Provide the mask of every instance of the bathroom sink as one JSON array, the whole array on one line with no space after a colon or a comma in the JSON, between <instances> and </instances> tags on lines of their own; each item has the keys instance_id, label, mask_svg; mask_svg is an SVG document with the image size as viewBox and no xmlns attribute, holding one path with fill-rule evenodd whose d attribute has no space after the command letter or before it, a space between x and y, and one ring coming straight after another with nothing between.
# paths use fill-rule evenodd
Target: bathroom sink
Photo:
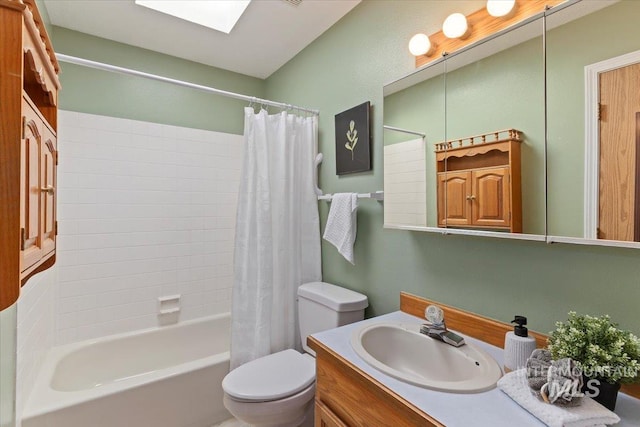
<instances>
[{"instance_id":1,"label":"bathroom sink","mask_svg":"<svg viewBox=\"0 0 640 427\"><path fill-rule=\"evenodd\" d=\"M454 347L420 333L420 324L387 322L366 325L354 331L350 342L357 354L373 367L382 372L404 382L434 390L458 393L475 393L493 389L503 373L496 361L484 351L470 344L466 344L460 347Z\"/></svg>"}]
</instances>

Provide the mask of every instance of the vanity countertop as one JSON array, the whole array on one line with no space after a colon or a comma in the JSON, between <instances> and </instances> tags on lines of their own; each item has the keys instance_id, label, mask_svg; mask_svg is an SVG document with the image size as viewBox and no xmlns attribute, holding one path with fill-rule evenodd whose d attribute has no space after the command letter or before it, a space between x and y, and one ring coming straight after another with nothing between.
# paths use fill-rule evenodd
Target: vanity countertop
<instances>
[{"instance_id":1,"label":"vanity countertop","mask_svg":"<svg viewBox=\"0 0 640 427\"><path fill-rule=\"evenodd\" d=\"M366 324L385 322L423 323L423 319L398 311L338 328L314 334L313 337L359 369L427 414L447 426L483 426L502 427L525 426L540 427L545 425L497 388L486 392L471 394L461 394L440 392L408 384L386 375L372 367L356 354L350 343L351 336L354 330ZM640 426L640 400L620 392L615 412L622 420L617 426L629 427ZM465 341L485 350L502 366L503 362L503 350L463 334L459 334L465 337Z\"/></svg>"}]
</instances>

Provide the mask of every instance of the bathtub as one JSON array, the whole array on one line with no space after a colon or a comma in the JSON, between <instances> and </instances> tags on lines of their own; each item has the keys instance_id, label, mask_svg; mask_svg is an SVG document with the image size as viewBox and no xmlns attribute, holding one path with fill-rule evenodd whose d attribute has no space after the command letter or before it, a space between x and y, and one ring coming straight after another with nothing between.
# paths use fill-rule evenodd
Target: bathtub
<instances>
[{"instance_id":1,"label":"bathtub","mask_svg":"<svg viewBox=\"0 0 640 427\"><path fill-rule=\"evenodd\" d=\"M179 324L112 336L53 348L47 356L22 414L22 427L207 427L232 417L223 406L222 380L229 371L229 349L230 315L226 313Z\"/></svg>"}]
</instances>

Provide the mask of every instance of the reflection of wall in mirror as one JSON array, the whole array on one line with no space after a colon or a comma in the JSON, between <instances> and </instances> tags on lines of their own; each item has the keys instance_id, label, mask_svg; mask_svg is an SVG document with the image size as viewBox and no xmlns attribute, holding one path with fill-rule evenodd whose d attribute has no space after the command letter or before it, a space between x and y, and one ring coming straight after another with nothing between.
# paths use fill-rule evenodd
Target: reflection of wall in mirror
<instances>
[{"instance_id":1,"label":"reflection of wall in mirror","mask_svg":"<svg viewBox=\"0 0 640 427\"><path fill-rule=\"evenodd\" d=\"M585 66L635 51L640 50L640 26L637 21L640 14L640 2L633 0L623 0L593 13L550 30L547 37L548 127L548 224L550 235L577 237L584 237L585 145ZM571 6L557 15L570 13ZM551 25L556 18L552 15L548 20ZM635 157L632 152L624 155Z\"/></svg>"},{"instance_id":2,"label":"reflection of wall in mirror","mask_svg":"<svg viewBox=\"0 0 640 427\"><path fill-rule=\"evenodd\" d=\"M423 143L425 168L426 208L426 225L432 227L436 226L435 172L433 168L436 156L428 143L444 139L444 78L440 75L388 96L384 100L384 124L425 133L426 148ZM384 143L385 147L406 141L408 136L398 132L384 131ZM385 193L385 206L389 195ZM395 217L398 222L400 217ZM412 189L407 189L404 193ZM409 226L413 224L403 224Z\"/></svg>"}]
</instances>

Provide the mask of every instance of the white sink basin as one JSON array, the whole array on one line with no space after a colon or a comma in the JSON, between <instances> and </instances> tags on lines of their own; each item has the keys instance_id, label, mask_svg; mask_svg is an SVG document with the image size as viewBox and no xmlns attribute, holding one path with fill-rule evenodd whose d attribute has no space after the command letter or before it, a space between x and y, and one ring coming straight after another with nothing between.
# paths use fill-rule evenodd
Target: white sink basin
<instances>
[{"instance_id":1,"label":"white sink basin","mask_svg":"<svg viewBox=\"0 0 640 427\"><path fill-rule=\"evenodd\" d=\"M382 372L404 382L431 389L448 392L463 393L473 393L485 391L494 388L502 372L496 361L484 351L470 344L466 344L457 348L427 336L419 332L420 325L392 322L365 325L354 331L351 340L352 348L370 365Z\"/></svg>"}]
</instances>

